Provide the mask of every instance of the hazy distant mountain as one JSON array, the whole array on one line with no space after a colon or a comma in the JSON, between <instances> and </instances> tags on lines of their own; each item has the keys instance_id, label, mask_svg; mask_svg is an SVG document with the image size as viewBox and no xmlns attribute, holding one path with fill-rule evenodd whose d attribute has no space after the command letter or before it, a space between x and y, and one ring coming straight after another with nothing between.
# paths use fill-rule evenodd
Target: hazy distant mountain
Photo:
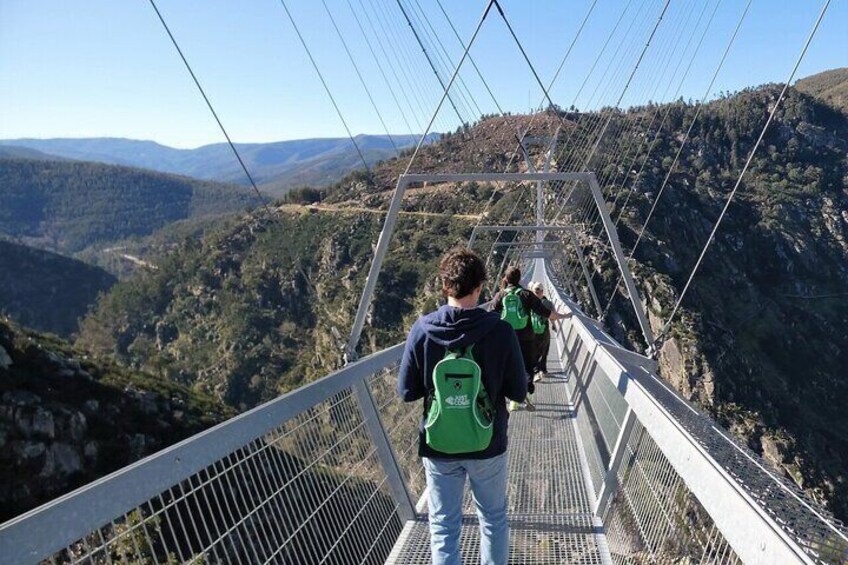
<instances>
[{"instance_id":1,"label":"hazy distant mountain","mask_svg":"<svg viewBox=\"0 0 848 565\"><path fill-rule=\"evenodd\" d=\"M116 138L100 138L72 139L21 139L0 141L0 146L13 146L31 149L67 158L146 168L161 172L181 174L196 178L248 184L245 176L228 145L224 143L214 144L192 149L176 149L153 142ZM349 138L319 138L268 143L236 144L247 167L258 183L265 184L267 192L278 194L293 186L329 184L340 179L351 170L363 167L358 154ZM360 135L355 138L369 164L395 156L395 150L389 138L383 135ZM399 149L415 144L419 137L410 135L399 135L391 137ZM430 134L429 141L437 138L439 134Z\"/></svg>"},{"instance_id":2,"label":"hazy distant mountain","mask_svg":"<svg viewBox=\"0 0 848 565\"><path fill-rule=\"evenodd\" d=\"M46 160L64 160L63 158L55 155L51 155L31 148L11 145L0 145L0 159L23 159Z\"/></svg>"}]
</instances>

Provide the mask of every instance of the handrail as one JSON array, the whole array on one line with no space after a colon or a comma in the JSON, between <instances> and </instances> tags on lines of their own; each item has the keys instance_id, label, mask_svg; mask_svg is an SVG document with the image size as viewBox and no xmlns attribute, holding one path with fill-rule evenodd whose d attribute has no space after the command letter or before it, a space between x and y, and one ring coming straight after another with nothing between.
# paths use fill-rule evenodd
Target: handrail
<instances>
[{"instance_id":1,"label":"handrail","mask_svg":"<svg viewBox=\"0 0 848 565\"><path fill-rule=\"evenodd\" d=\"M594 345L592 357L624 399L627 405L713 520L716 526L745 563L760 563L817 562L816 550L804 536L809 532L798 531L799 522L795 521L791 524L765 501L732 469L725 467L734 460L730 457L722 457L725 449L744 452L746 459L752 461L749 480L772 481L774 489L789 490L799 502L793 512L797 521L806 518L819 530L835 531L835 537L844 539L845 532L826 520L805 501L806 496L768 472L757 462L759 458L728 438L711 419L661 381L657 374L655 361L625 350L566 298L549 277L544 262L538 261L536 266L548 288L548 294L555 303L574 312L573 327L583 341Z\"/></svg>"},{"instance_id":2,"label":"handrail","mask_svg":"<svg viewBox=\"0 0 848 565\"><path fill-rule=\"evenodd\" d=\"M266 403L104 477L6 522L0 526L0 554L4 563L28 563L44 559L101 527L118 516L122 515L284 423L336 394L357 384L376 372L397 362L401 355L404 344L398 344L364 358L324 377Z\"/></svg>"}]
</instances>

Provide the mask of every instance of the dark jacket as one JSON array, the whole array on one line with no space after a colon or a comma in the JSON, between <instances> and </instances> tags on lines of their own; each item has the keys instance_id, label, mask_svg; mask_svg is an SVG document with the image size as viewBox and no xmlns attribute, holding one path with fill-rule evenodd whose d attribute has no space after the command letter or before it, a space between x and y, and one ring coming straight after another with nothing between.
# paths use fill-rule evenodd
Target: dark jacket
<instances>
[{"instance_id":1,"label":"dark jacket","mask_svg":"<svg viewBox=\"0 0 848 565\"><path fill-rule=\"evenodd\" d=\"M474 343L473 356L481 369L483 384L495 407L493 437L488 449L466 454L446 454L430 449L425 442L424 423L426 416L425 408L419 428L419 456L452 459L481 459L490 458L505 453L507 446L507 427L508 415L505 398L522 402L527 394L527 383L520 348L514 332L510 326L493 313L478 308L466 309L445 305L437 310L421 317L414 324L407 339L399 371L397 392L406 403L424 398L433 391L432 374L435 365L443 359L447 348L463 348Z\"/></svg>"},{"instance_id":2,"label":"dark jacket","mask_svg":"<svg viewBox=\"0 0 848 565\"><path fill-rule=\"evenodd\" d=\"M555 308L552 302L545 297L540 299L543 306L544 306L551 311L554 311ZM549 332L551 327L551 323L549 318L544 318L544 324ZM535 292L534 295L535 297Z\"/></svg>"},{"instance_id":3,"label":"dark jacket","mask_svg":"<svg viewBox=\"0 0 848 565\"><path fill-rule=\"evenodd\" d=\"M546 320L550 317L552 310L546 307L542 302L534 293L522 288L518 293L524 308L528 315L531 311L535 312ZM503 311L503 299L509 289L504 289L496 293L492 302L492 310L499 313ZM532 324L528 321L527 326L521 330L515 331L520 341L533 341L535 338L532 328Z\"/></svg>"}]
</instances>

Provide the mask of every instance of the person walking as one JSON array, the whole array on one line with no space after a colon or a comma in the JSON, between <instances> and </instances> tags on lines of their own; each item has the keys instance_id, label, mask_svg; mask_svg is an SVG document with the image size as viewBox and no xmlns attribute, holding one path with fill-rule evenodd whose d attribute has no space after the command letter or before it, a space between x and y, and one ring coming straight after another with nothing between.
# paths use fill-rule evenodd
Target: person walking
<instances>
[{"instance_id":1,"label":"person walking","mask_svg":"<svg viewBox=\"0 0 848 565\"><path fill-rule=\"evenodd\" d=\"M546 306L532 293L520 286L521 272L518 267L512 266L507 269L501 284L501 289L493 298L491 309L501 314L501 318L508 322L514 330L519 340L528 386L528 395L525 401L525 405L528 410L535 410L535 406L532 401L532 395L535 391L535 385L533 381L533 373L538 361L537 342L530 318L531 312L546 320L554 321L571 317L571 313L561 314ZM520 406L520 402L510 402L509 410L515 410Z\"/></svg>"},{"instance_id":2,"label":"person walking","mask_svg":"<svg viewBox=\"0 0 848 565\"><path fill-rule=\"evenodd\" d=\"M534 382L540 382L543 378L547 376L547 359L549 354L551 339L551 330L555 328L552 321L540 317L534 313L531 313L533 328L537 341L536 345L537 353L537 362L534 368ZM537 298L541 301L544 306L553 311L555 309L553 303L545 297L544 288L541 282L535 281L529 285L529 288Z\"/></svg>"},{"instance_id":3,"label":"person walking","mask_svg":"<svg viewBox=\"0 0 848 565\"><path fill-rule=\"evenodd\" d=\"M517 336L511 327L498 316L477 306L486 275L484 263L468 248L455 248L444 255L439 266L439 276L447 304L419 318L413 325L407 338L398 375L397 392L406 403L424 399L424 414L419 431L419 450L426 476L432 563L450 565L461 564L459 543L462 521L462 505L465 482L469 480L479 522L481 564L504 565L508 563L509 535L507 520L506 478L508 413L505 400L522 402L527 394L525 368Z\"/></svg>"}]
</instances>

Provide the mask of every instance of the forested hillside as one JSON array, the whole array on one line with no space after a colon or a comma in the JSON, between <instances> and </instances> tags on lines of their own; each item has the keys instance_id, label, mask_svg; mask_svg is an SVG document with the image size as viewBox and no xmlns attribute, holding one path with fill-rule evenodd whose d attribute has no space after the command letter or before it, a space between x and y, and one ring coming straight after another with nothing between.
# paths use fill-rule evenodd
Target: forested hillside
<instances>
[{"instance_id":1,"label":"forested hillside","mask_svg":"<svg viewBox=\"0 0 848 565\"><path fill-rule=\"evenodd\" d=\"M681 313L661 351L662 374L688 397L693 398L775 465L843 517L848 516L848 328L848 160L848 117L808 96L791 89L753 162L685 301ZM698 122L667 187L636 255L642 290L647 299L655 331L666 319L694 264L779 91L775 86L750 90L710 104ZM679 141L676 135L662 135L647 172L639 182L622 230L625 247L631 246L649 211ZM622 298L616 307L622 321L607 319L621 338L633 334L634 323L625 321L628 309ZM693 117L693 108L680 105L670 114L672 132L682 131ZM611 292L610 270L602 277L605 295Z\"/></svg>"},{"instance_id":2,"label":"forested hillside","mask_svg":"<svg viewBox=\"0 0 848 565\"><path fill-rule=\"evenodd\" d=\"M79 319L84 316L95 302L99 293L107 291L116 281L115 277L103 270L74 259L0 239L0 314L8 316L20 324L39 331L53 333L66 337L77 331Z\"/></svg>"},{"instance_id":3,"label":"forested hillside","mask_svg":"<svg viewBox=\"0 0 848 565\"><path fill-rule=\"evenodd\" d=\"M115 354L128 365L162 373L214 395L242 410L312 380L339 366L343 345L371 256L371 244L379 230L384 215L359 212L315 213L277 210L271 218L259 213L234 227L208 231L202 241L187 240L178 251L157 259L158 271L144 273L119 286L101 300L96 311L85 320L78 343L101 354ZM373 329L363 337L373 348L397 341L400 323L424 307L424 297L415 297L432 281L432 273L445 241L460 242L468 235L469 221L406 216L399 223L399 242L386 264L386 273L380 280L377 301L371 315Z\"/></svg>"},{"instance_id":4,"label":"forested hillside","mask_svg":"<svg viewBox=\"0 0 848 565\"><path fill-rule=\"evenodd\" d=\"M848 197L846 193L848 118L830 106L791 88L751 167L661 353L662 375L843 518L848 516L848 375L848 299ZM85 322L79 342L103 355L114 354L126 364L156 370L209 392L240 409L322 374L340 359L339 350L351 322L382 215L404 160L391 160L374 169L372 176L356 173L326 190L321 208L278 207L270 218L258 211L241 223L188 242L156 259L160 270L115 287ZM703 108L632 264L656 331L667 316L780 90L768 85L714 101ZM510 209L525 192L506 185L493 195L493 186L469 184L415 188L408 193L403 220L384 268L364 342L366 351L400 340L413 317L438 301L432 269L443 250L467 237L475 220L461 214L479 214L491 197L486 223L511 222ZM635 139L637 168L609 162L609 154L631 141L624 135L607 137L588 167L600 175L624 178L606 196L616 217L623 212L620 230L625 249L630 250L698 108L682 101L671 105L640 107L614 115L610 131L628 131L627 125L658 113L669 114L640 176L634 178L651 145ZM423 149L414 171L502 171L507 163L524 167L514 153L514 135L532 120L527 116L490 117ZM605 322L619 340L643 348L627 303L618 298ZM604 298L610 296L617 276L603 247L584 237L585 251L592 253L596 281ZM564 118L563 144L586 113L539 114L529 135L550 135ZM647 137L653 139L659 119Z\"/></svg>"},{"instance_id":5,"label":"forested hillside","mask_svg":"<svg viewBox=\"0 0 848 565\"><path fill-rule=\"evenodd\" d=\"M64 160L63 158L45 153L31 148L12 145L0 145L0 159L8 159L12 158L23 159L48 160L52 160L56 161L60 160Z\"/></svg>"},{"instance_id":6,"label":"forested hillside","mask_svg":"<svg viewBox=\"0 0 848 565\"><path fill-rule=\"evenodd\" d=\"M202 181L137 169L74 161L53 161L18 159L0 159L0 233L42 248L69 254L93 245L101 245L134 235L147 235L168 224L185 218L211 216L247 209L260 203L259 197L244 187Z\"/></svg>"},{"instance_id":7,"label":"forested hillside","mask_svg":"<svg viewBox=\"0 0 848 565\"><path fill-rule=\"evenodd\" d=\"M815 97L844 112L848 112L848 67L843 68L834 69L803 78L796 83L795 87L800 91Z\"/></svg>"}]
</instances>

